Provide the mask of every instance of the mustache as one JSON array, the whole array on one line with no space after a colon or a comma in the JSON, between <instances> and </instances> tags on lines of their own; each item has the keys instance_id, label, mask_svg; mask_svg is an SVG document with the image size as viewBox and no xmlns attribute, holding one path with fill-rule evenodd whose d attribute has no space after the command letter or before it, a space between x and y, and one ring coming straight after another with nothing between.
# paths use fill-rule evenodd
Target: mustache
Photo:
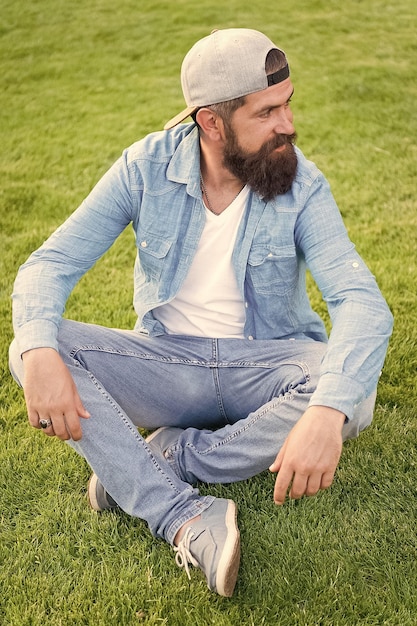
<instances>
[{"instance_id":1,"label":"mustache","mask_svg":"<svg viewBox=\"0 0 417 626\"><path fill-rule=\"evenodd\" d=\"M292 145L295 143L297 136L296 131L292 134L278 134L268 140L260 147L258 151L244 155L234 155L234 157L241 158L242 162L245 162L248 167L254 167L259 168L260 163L267 161L271 159L275 162L280 161L285 158L283 154L279 153L271 155L275 150L285 145Z\"/></svg>"},{"instance_id":2,"label":"mustache","mask_svg":"<svg viewBox=\"0 0 417 626\"><path fill-rule=\"evenodd\" d=\"M268 153L276 149L288 144L293 145L295 144L297 138L297 134L295 132L289 135L287 134L278 134L272 139L268 141L262 146L262 150Z\"/></svg>"}]
</instances>

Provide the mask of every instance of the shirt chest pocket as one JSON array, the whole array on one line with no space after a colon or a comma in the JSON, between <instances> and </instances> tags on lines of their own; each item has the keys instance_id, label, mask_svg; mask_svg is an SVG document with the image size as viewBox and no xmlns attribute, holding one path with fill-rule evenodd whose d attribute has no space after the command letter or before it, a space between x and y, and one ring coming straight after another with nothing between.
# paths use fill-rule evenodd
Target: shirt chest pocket
<instances>
[{"instance_id":1,"label":"shirt chest pocket","mask_svg":"<svg viewBox=\"0 0 417 626\"><path fill-rule=\"evenodd\" d=\"M140 240L138 240L137 245L141 268L147 277L147 278L152 280L159 279L165 264L167 256L172 244L171 241L151 235L147 236L142 235Z\"/></svg>"},{"instance_id":2,"label":"shirt chest pocket","mask_svg":"<svg viewBox=\"0 0 417 626\"><path fill-rule=\"evenodd\" d=\"M291 291L297 283L298 275L298 265L295 247L291 246L284 246L280 247L265 244L253 246L249 254L247 271L254 288L258 293L283 295Z\"/></svg>"}]
</instances>

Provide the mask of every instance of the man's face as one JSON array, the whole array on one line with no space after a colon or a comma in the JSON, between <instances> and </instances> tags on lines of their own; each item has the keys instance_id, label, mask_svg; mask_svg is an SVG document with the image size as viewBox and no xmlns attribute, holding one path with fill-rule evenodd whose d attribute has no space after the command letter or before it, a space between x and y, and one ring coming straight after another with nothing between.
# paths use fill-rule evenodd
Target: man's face
<instances>
[{"instance_id":1,"label":"man's face","mask_svg":"<svg viewBox=\"0 0 417 626\"><path fill-rule=\"evenodd\" d=\"M224 164L235 176L248 185L266 200L270 200L275 196L286 192L290 189L296 174L297 160L293 144L296 138L290 104L293 88L289 78L284 81L265 90L247 96L244 105L235 111L229 124L225 122Z\"/></svg>"}]
</instances>

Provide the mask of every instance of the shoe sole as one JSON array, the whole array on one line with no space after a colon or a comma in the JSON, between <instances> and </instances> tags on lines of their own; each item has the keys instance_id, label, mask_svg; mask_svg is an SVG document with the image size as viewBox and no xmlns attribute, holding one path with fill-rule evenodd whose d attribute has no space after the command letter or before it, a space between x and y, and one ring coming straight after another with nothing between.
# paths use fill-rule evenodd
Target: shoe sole
<instances>
[{"instance_id":1,"label":"shoe sole","mask_svg":"<svg viewBox=\"0 0 417 626\"><path fill-rule=\"evenodd\" d=\"M237 526L237 509L235 503L229 499L225 519L225 521L228 532L226 542L217 568L216 581L216 590L219 595L227 597L232 597L237 578L240 562L240 532Z\"/></svg>"},{"instance_id":2,"label":"shoe sole","mask_svg":"<svg viewBox=\"0 0 417 626\"><path fill-rule=\"evenodd\" d=\"M152 442L153 439L162 431L168 428L169 427L159 427L158 429L153 432L147 437L146 437L145 441L148 443Z\"/></svg>"},{"instance_id":3,"label":"shoe sole","mask_svg":"<svg viewBox=\"0 0 417 626\"><path fill-rule=\"evenodd\" d=\"M103 510L99 505L96 496L96 488L98 480L98 477L93 473L90 478L88 482L87 491L87 497L90 507L94 510L98 512L102 512Z\"/></svg>"}]
</instances>

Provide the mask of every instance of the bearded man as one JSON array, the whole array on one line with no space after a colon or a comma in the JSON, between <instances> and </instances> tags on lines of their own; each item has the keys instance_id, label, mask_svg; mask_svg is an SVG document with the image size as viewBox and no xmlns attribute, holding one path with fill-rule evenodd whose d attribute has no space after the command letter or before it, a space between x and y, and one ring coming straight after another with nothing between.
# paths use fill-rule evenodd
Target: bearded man
<instances>
[{"instance_id":1,"label":"bearded man","mask_svg":"<svg viewBox=\"0 0 417 626\"><path fill-rule=\"evenodd\" d=\"M392 327L392 317L373 277L349 239L325 177L294 145L295 133L290 102L294 91L286 56L265 34L249 29L218 30L196 43L183 60L181 78L187 108L169 122L163 132L153 133L128 148L69 219L20 268L13 293L15 338L10 351L11 372L24 389L30 425L66 442L87 460L93 471L88 487L89 502L96 511L117 508L147 521L152 534L173 545L177 563L189 573L190 563L204 571L209 588L224 596L232 596L238 573L241 546L234 501L200 494L197 483L227 483L244 480L268 469L277 473L273 497L279 506L287 499L313 495L332 484L344 440L355 436L371 422L378 380ZM135 330L116 330L63 319L64 305L73 287L130 223L134 228L137 249L134 304L138 318ZM308 301L305 276L308 266L327 304L332 322L330 337ZM153 431L145 440L137 428Z\"/></svg>"}]
</instances>

